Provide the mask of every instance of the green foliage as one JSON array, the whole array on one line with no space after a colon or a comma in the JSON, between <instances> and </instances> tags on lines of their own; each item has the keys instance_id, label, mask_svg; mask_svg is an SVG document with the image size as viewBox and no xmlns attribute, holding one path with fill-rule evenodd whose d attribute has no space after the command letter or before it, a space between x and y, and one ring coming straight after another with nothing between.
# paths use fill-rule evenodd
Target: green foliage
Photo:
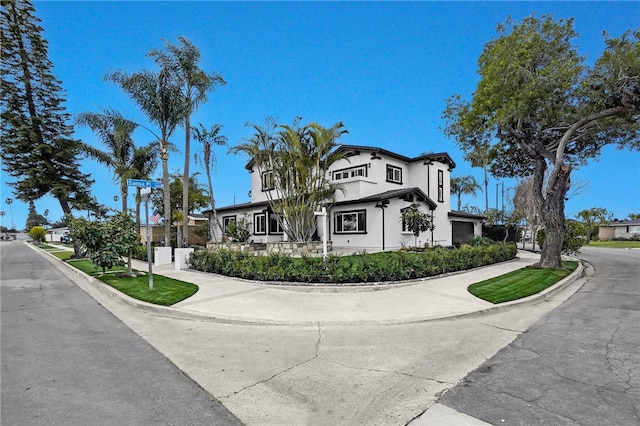
<instances>
[{"instance_id":1,"label":"green foliage","mask_svg":"<svg viewBox=\"0 0 640 426\"><path fill-rule=\"evenodd\" d=\"M334 193L339 187L328 180L327 173L328 168L342 156L336 153L339 138L347 131L342 123L337 123L329 129L316 123L301 125L299 116L291 125L278 124L274 119L268 119L265 127L254 125L255 135L245 143L231 149L232 153L244 152L250 156L253 165L263 178L263 186L272 211L276 214L289 241L310 241L316 229L316 220L315 213L334 198Z\"/></svg>"},{"instance_id":2,"label":"green foliage","mask_svg":"<svg viewBox=\"0 0 640 426\"><path fill-rule=\"evenodd\" d=\"M16 180L8 183L15 191L17 198L25 202L39 199L48 194L58 199L64 214L70 214L72 209L89 200L89 188L93 182L88 174L82 173L79 166L82 144L73 138L73 128L68 124L69 116L64 107L64 94L60 81L55 78L52 64L48 58L47 41L41 36L43 32L31 1L2 1L1 35L2 59L0 63L1 92L0 105L1 116L0 137L3 146L0 152L4 170Z\"/></svg>"},{"instance_id":3,"label":"green foliage","mask_svg":"<svg viewBox=\"0 0 640 426\"><path fill-rule=\"evenodd\" d=\"M585 225L586 239L587 246L591 240L595 232L597 236L598 226L606 223L611 218L611 214L604 208L592 208L583 210L577 213L576 218L581 219Z\"/></svg>"},{"instance_id":4,"label":"green foliage","mask_svg":"<svg viewBox=\"0 0 640 426\"><path fill-rule=\"evenodd\" d=\"M29 236L33 239L36 244L39 244L45 242L46 233L47 233L45 229L43 227L39 226L33 226L28 233Z\"/></svg>"},{"instance_id":5,"label":"green foliage","mask_svg":"<svg viewBox=\"0 0 640 426\"><path fill-rule=\"evenodd\" d=\"M640 213L637 214L631 213L627 216L629 220L636 220L640 219Z\"/></svg>"},{"instance_id":6,"label":"green foliage","mask_svg":"<svg viewBox=\"0 0 640 426\"><path fill-rule=\"evenodd\" d=\"M419 210L419 204L414 202L407 208L402 211L401 219L405 225L406 229L413 233L416 247L417 249L417 239L421 233L429 230L433 231L435 228L428 214Z\"/></svg>"},{"instance_id":7,"label":"green foliage","mask_svg":"<svg viewBox=\"0 0 640 426\"><path fill-rule=\"evenodd\" d=\"M91 222L81 218L71 219L70 234L75 241L79 242L93 264L104 271L109 268L124 265L123 257L134 251L139 244L139 235L136 231L135 224L126 213L121 213L112 217L107 221L98 222L98 221Z\"/></svg>"},{"instance_id":8,"label":"green foliage","mask_svg":"<svg viewBox=\"0 0 640 426\"><path fill-rule=\"evenodd\" d=\"M562 249L562 253L568 255L579 254L581 247L587 244L586 237L586 228L582 223L571 220L566 220L566 234ZM544 244L546 231L542 228L537 235L537 242L540 247Z\"/></svg>"},{"instance_id":9,"label":"green foliage","mask_svg":"<svg viewBox=\"0 0 640 426\"><path fill-rule=\"evenodd\" d=\"M247 242L251 234L251 228L252 224L248 220L245 215L236 221L230 221L227 227L226 231L226 235L229 240L237 242Z\"/></svg>"},{"instance_id":10,"label":"green foliage","mask_svg":"<svg viewBox=\"0 0 640 426\"><path fill-rule=\"evenodd\" d=\"M189 180L188 211L190 213L197 211L208 205L209 201L205 189L198 181L197 177L199 173L194 173ZM170 190L170 203L173 214L173 219L183 218L182 211L182 193L183 187L182 176L176 174L171 175ZM163 194L158 191L152 191L150 201L161 216L165 217L164 212Z\"/></svg>"},{"instance_id":11,"label":"green foliage","mask_svg":"<svg viewBox=\"0 0 640 426\"><path fill-rule=\"evenodd\" d=\"M475 195L476 191L482 190L478 183L472 175L451 178L450 186L450 190L451 194L457 195L457 209L460 210L461 208L461 195Z\"/></svg>"},{"instance_id":12,"label":"green foliage","mask_svg":"<svg viewBox=\"0 0 640 426\"><path fill-rule=\"evenodd\" d=\"M37 213L35 208L35 204L33 201L29 201L29 209L25 229L31 229L35 226L44 226L48 224L46 217Z\"/></svg>"},{"instance_id":13,"label":"green foliage","mask_svg":"<svg viewBox=\"0 0 640 426\"><path fill-rule=\"evenodd\" d=\"M517 252L515 244L494 244L484 247L465 247L451 250L440 248L418 252L389 252L370 254L357 254L350 256L328 255L326 262L321 258L308 257L296 258L281 254L260 255L254 256L243 252L231 250L198 251L192 254L189 261L192 268L201 271L254 280L338 283L378 282L403 280L427 277L452 272L464 270L513 259Z\"/></svg>"},{"instance_id":14,"label":"green foliage","mask_svg":"<svg viewBox=\"0 0 640 426\"><path fill-rule=\"evenodd\" d=\"M445 133L454 139L468 158L475 157L489 158L492 174L502 177L533 177L533 191L538 218L552 235L542 249L541 264L546 267L559 267L564 234L564 200L569 189L570 175L573 168L598 155L606 144L617 144L619 148L640 149L640 121L636 119L640 113L640 31L627 31L618 38L605 38L605 51L591 68L576 49L573 19L555 21L549 14L540 18L528 17L519 22L510 19L498 28L498 37L486 43L478 61L480 80L470 100L463 100L458 94L451 97L443 114L446 121ZM547 168L551 171L545 180Z\"/></svg>"}]
</instances>

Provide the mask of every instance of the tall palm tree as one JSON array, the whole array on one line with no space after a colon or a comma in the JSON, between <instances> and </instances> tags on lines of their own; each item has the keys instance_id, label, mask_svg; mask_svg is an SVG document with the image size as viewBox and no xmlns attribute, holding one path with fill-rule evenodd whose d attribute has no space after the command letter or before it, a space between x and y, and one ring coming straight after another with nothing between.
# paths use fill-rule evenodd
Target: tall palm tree
<instances>
[{"instance_id":1,"label":"tall palm tree","mask_svg":"<svg viewBox=\"0 0 640 426\"><path fill-rule=\"evenodd\" d=\"M159 145L160 157L162 165L163 197L165 217L170 218L171 213L169 171L168 166L169 152L172 146L170 138L178 124L182 122L186 111L179 88L167 69L162 69L158 73L146 70L132 74L128 74L121 71L117 71L106 75L105 79L119 85L138 105L150 121L160 127L160 136L148 129L156 138ZM171 240L171 220L165 220L164 239L168 245Z\"/></svg>"},{"instance_id":2,"label":"tall palm tree","mask_svg":"<svg viewBox=\"0 0 640 426\"><path fill-rule=\"evenodd\" d=\"M101 150L85 143L85 152L92 158L113 169L115 181L119 181L123 212L127 211L128 188L127 179L131 178L130 164L135 145L131 135L136 128L136 124L124 118L119 112L112 110L105 110L100 113L85 112L78 115L76 119L77 124L87 126L97 135L100 142L105 146L107 150Z\"/></svg>"},{"instance_id":3,"label":"tall palm tree","mask_svg":"<svg viewBox=\"0 0 640 426\"><path fill-rule=\"evenodd\" d=\"M483 191L482 189L472 175L457 177L451 179L450 188L451 186L450 192L457 195L457 210L460 210L461 206L461 194L470 195L475 195L477 190Z\"/></svg>"},{"instance_id":4,"label":"tall palm tree","mask_svg":"<svg viewBox=\"0 0 640 426\"><path fill-rule=\"evenodd\" d=\"M210 203L212 211L211 219L209 224L209 228L211 241L218 242L223 232L222 227L217 218L214 193L211 176L211 168L215 168L216 157L212 150L212 145L222 146L227 144L227 137L219 134L222 128L221 124L214 124L209 131L200 123L198 128L192 128L195 139L203 144L203 154L201 159L196 153L196 162L201 163L206 173L208 182Z\"/></svg>"},{"instance_id":5,"label":"tall palm tree","mask_svg":"<svg viewBox=\"0 0 640 426\"><path fill-rule=\"evenodd\" d=\"M157 64L164 70L169 73L179 88L181 97L185 108L183 119L185 133L183 183L182 206L182 212L188 211L188 203L190 164L190 134L191 128L190 121L192 113L197 109L200 104L206 102L208 92L212 92L216 86L225 84L223 77L213 72L209 74L202 70L198 64L201 57L200 50L184 36L178 37L179 45L173 44L165 40L166 51L154 49L149 52L148 56L154 58ZM182 240L188 245L188 216L186 213L183 217L182 229L185 230Z\"/></svg>"},{"instance_id":6,"label":"tall palm tree","mask_svg":"<svg viewBox=\"0 0 640 426\"><path fill-rule=\"evenodd\" d=\"M141 147L136 147L133 152L130 163L130 179L143 179L148 180L155 171L158 165L158 144L152 144ZM140 233L141 224L140 213L142 198L138 187L135 199L136 206L135 211L137 232Z\"/></svg>"},{"instance_id":7,"label":"tall palm tree","mask_svg":"<svg viewBox=\"0 0 640 426\"><path fill-rule=\"evenodd\" d=\"M337 123L329 129L315 123L302 126L298 117L292 125L278 125L274 119L268 119L265 127L254 125L255 135L246 142L231 149L233 153L246 152L255 164L260 174L267 173L272 177L272 188L265 192L272 210L277 216L279 222L289 241L310 241L316 228L316 219L314 213L331 201L338 186L327 180L327 169L343 155L336 153L336 148L340 147L339 138L348 132L342 123Z\"/></svg>"}]
</instances>

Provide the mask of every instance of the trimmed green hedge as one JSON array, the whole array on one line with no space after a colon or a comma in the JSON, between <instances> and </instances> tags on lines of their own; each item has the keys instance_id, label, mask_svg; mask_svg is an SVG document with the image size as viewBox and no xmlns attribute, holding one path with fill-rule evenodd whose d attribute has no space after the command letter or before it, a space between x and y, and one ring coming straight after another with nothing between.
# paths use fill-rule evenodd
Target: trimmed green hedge
<instances>
[{"instance_id":1,"label":"trimmed green hedge","mask_svg":"<svg viewBox=\"0 0 640 426\"><path fill-rule=\"evenodd\" d=\"M516 244L498 244L482 247L463 246L457 249L436 248L422 252L409 252L401 251L345 256L329 255L325 264L321 257L310 257L294 258L284 254L253 255L231 250L197 251L190 255L190 266L195 270L252 280L318 283L347 283L397 281L427 277L474 268L513 259L517 252Z\"/></svg>"}]
</instances>

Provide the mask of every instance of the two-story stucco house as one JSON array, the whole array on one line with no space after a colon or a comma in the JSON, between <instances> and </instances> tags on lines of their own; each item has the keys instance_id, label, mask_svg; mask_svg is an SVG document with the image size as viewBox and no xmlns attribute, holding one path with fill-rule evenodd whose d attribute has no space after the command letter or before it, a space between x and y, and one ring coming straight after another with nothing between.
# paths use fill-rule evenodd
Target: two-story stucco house
<instances>
[{"instance_id":1,"label":"two-story stucco house","mask_svg":"<svg viewBox=\"0 0 640 426\"><path fill-rule=\"evenodd\" d=\"M481 235L481 223L482 217L465 213L450 211L450 172L456 165L447 153L427 154L411 158L380 148L364 146L344 145L337 149L344 157L333 164L329 170L327 178L342 187L335 194L335 201L328 206L327 225L328 238L335 250L351 251L366 250L391 250L414 245L414 236L405 226L402 220L402 212L414 202L419 204L420 210L430 215L435 226L434 230L421 233L418 239L418 245L450 245L456 242L464 242L476 235ZM218 219L225 230L228 223L244 217L251 223L252 235L249 241L263 243L286 240L276 217L270 210L266 192L273 183L268 171L259 172L252 160L245 166L251 174L251 202L217 209ZM322 223L318 222L317 237L322 238Z\"/></svg>"}]
</instances>

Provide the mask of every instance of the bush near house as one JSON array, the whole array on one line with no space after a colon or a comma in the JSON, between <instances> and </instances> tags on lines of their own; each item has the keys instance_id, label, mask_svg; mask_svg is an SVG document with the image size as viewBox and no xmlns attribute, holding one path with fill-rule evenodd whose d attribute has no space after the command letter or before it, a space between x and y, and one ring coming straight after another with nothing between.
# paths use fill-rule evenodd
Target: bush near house
<instances>
[{"instance_id":1,"label":"bush near house","mask_svg":"<svg viewBox=\"0 0 640 426\"><path fill-rule=\"evenodd\" d=\"M388 252L369 254L364 253L347 256L329 255L325 263L321 257L308 257L295 258L281 254L259 255L255 256L242 252L222 249L211 251L198 251L191 254L190 261L191 268L200 271L253 280L319 283L351 283L395 281L427 277L464 270L513 259L517 252L516 244L498 244L482 247L464 246L458 249L437 248L422 252Z\"/></svg>"}]
</instances>

